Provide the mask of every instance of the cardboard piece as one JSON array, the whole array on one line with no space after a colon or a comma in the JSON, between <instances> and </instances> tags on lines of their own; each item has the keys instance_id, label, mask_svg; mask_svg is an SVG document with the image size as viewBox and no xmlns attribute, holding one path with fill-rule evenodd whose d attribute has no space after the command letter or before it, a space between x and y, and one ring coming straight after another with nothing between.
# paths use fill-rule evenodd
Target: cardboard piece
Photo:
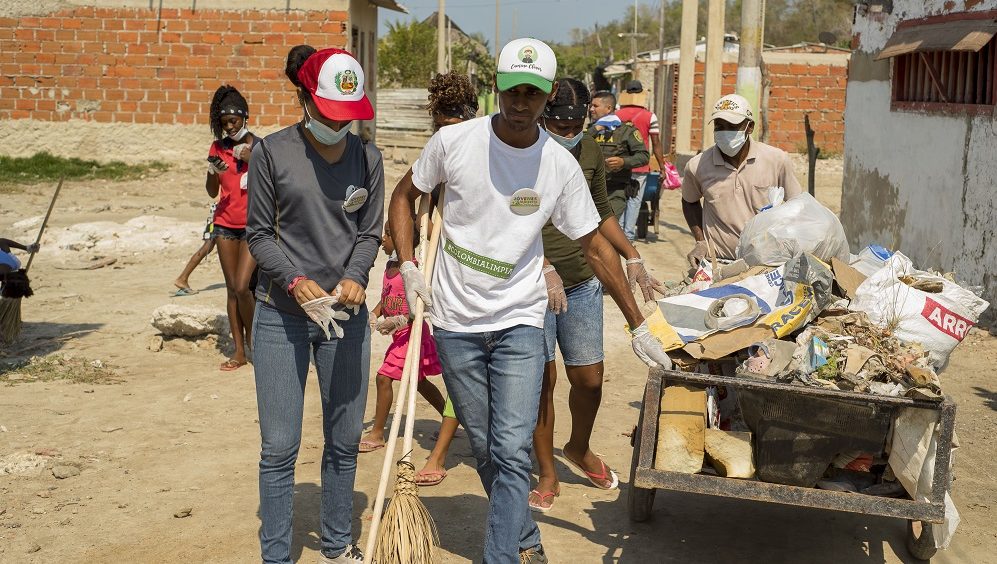
<instances>
[{"instance_id":1,"label":"cardboard piece","mask_svg":"<svg viewBox=\"0 0 997 564\"><path fill-rule=\"evenodd\" d=\"M705 455L705 439L707 407L706 398L706 390L682 385L674 385L665 388L662 395L655 465L656 469L690 474L701 472Z\"/></svg>"},{"instance_id":2,"label":"cardboard piece","mask_svg":"<svg viewBox=\"0 0 997 564\"><path fill-rule=\"evenodd\" d=\"M720 359L742 350L757 342L773 337L773 330L765 324L756 324L748 327L742 327L729 331L715 333L699 340L686 344L682 349L694 358L702 360L715 360Z\"/></svg>"},{"instance_id":3,"label":"cardboard piece","mask_svg":"<svg viewBox=\"0 0 997 564\"><path fill-rule=\"evenodd\" d=\"M867 276L839 259L832 258L831 263L834 279L838 286L843 292L848 299L855 299L857 289L865 280Z\"/></svg>"}]
</instances>

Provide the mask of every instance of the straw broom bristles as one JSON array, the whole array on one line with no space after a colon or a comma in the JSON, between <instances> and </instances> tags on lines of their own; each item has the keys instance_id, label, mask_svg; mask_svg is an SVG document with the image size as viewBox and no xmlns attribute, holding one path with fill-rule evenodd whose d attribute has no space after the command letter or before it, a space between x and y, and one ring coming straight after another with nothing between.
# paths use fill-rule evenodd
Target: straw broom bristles
<instances>
[{"instance_id":1,"label":"straw broom bristles","mask_svg":"<svg viewBox=\"0 0 997 564\"><path fill-rule=\"evenodd\" d=\"M0 342L7 343L11 343L19 336L22 324L21 311L21 298L0 298Z\"/></svg>"},{"instance_id":2,"label":"straw broom bristles","mask_svg":"<svg viewBox=\"0 0 997 564\"><path fill-rule=\"evenodd\" d=\"M415 481L415 467L411 462L403 459L397 463L397 477L393 495L383 517L372 557L377 564L410 564L435 562L436 547L439 545L438 532L432 517L418 496L418 487Z\"/></svg>"}]
</instances>

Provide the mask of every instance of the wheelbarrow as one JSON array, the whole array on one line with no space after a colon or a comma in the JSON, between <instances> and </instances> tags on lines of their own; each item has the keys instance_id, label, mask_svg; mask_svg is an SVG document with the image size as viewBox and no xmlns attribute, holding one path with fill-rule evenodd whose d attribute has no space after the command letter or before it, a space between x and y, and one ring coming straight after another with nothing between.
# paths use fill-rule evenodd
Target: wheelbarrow
<instances>
[{"instance_id":1,"label":"wheelbarrow","mask_svg":"<svg viewBox=\"0 0 997 564\"><path fill-rule=\"evenodd\" d=\"M948 397L939 402L823 389L750 378L731 377L657 369L649 372L637 426L632 436L633 453L628 500L629 518L637 523L651 519L655 494L658 489L898 518L907 520L907 548L913 557L927 561L937 552L930 523L942 523L945 512L945 495L951 486L950 459L953 439L956 407ZM909 407L938 411L939 423L932 488L927 502L824 490L797 485L721 477L703 473L687 474L655 469L660 402L664 386L682 384L700 387L725 386L757 404L769 398L781 398L781 406L798 402L811 406L841 406L839 412L848 418L850 410L867 410L873 420L889 420L898 409ZM795 465L784 464L774 467L802 479L807 472L807 460ZM765 417L780 417L774 403L770 403ZM827 428L827 436L832 440L840 435L840 429ZM754 438L757 458L760 440L756 432ZM821 473L829 465L826 460L818 469ZM842 423L830 421L825 424L831 427Z\"/></svg>"}]
</instances>

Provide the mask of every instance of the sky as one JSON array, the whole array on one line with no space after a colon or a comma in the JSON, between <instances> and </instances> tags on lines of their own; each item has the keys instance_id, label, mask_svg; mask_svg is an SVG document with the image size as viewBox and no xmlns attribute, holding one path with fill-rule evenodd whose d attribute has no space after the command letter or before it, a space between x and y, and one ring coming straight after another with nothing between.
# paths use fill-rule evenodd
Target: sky
<instances>
[{"instance_id":1,"label":"sky","mask_svg":"<svg viewBox=\"0 0 997 564\"><path fill-rule=\"evenodd\" d=\"M590 27L595 23L622 18L628 6L632 6L634 0L499 0L501 44L516 37L528 36L560 42L569 40L570 29ZM467 33L482 32L491 44L494 38L495 18L495 0L446 0L446 11L453 21ZM381 38L387 32L387 22L408 21L413 18L421 21L437 10L439 0L397 0L409 10L409 15L383 9L379 10ZM638 4L659 5L657 0L639 0Z\"/></svg>"}]
</instances>

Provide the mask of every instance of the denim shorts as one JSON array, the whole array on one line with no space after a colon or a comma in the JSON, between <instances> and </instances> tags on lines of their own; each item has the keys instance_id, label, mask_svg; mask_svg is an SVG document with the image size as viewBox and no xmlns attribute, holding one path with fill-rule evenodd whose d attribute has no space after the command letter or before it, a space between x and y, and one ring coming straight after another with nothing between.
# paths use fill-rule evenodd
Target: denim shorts
<instances>
[{"instance_id":1,"label":"denim shorts","mask_svg":"<svg viewBox=\"0 0 997 564\"><path fill-rule=\"evenodd\" d=\"M598 363L604 359L603 342L603 306L602 283L594 277L566 290L568 305L567 311L556 315L548 309L546 315L544 326L548 362L555 360L555 345L559 345L565 366L585 366Z\"/></svg>"},{"instance_id":2,"label":"denim shorts","mask_svg":"<svg viewBox=\"0 0 997 564\"><path fill-rule=\"evenodd\" d=\"M246 228L234 228L222 226L215 223L211 233L212 238L218 238L236 240L246 240Z\"/></svg>"}]
</instances>

